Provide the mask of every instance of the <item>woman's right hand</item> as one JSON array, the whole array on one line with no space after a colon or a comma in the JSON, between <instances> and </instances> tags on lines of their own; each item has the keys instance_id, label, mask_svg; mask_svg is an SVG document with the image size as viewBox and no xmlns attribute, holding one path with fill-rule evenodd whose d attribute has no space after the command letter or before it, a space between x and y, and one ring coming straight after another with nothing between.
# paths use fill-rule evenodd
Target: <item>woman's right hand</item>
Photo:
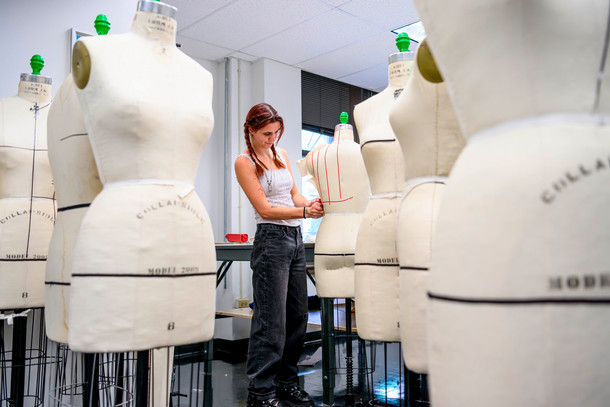
<instances>
[{"instance_id":1,"label":"woman's right hand","mask_svg":"<svg viewBox=\"0 0 610 407\"><path fill-rule=\"evenodd\" d=\"M324 216L324 209L322 203L318 201L313 201L310 206L306 208L306 217L309 218L317 219L323 216Z\"/></svg>"}]
</instances>

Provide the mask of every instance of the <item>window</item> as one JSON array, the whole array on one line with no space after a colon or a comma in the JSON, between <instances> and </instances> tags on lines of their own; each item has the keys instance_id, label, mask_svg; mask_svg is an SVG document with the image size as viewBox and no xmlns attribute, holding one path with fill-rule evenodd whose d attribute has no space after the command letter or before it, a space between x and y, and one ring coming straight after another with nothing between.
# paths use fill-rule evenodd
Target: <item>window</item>
<instances>
[{"instance_id":1,"label":"window","mask_svg":"<svg viewBox=\"0 0 610 407\"><path fill-rule=\"evenodd\" d=\"M302 130L302 156L303 158L312 150L319 146L331 144L333 139L332 131L325 129L315 128L311 126L305 126ZM305 242L314 242L322 218L318 219L305 219L303 222L303 238ZM320 196L319 195L314 185L310 180L312 178L303 178L301 188L302 194L309 200Z\"/></svg>"}]
</instances>

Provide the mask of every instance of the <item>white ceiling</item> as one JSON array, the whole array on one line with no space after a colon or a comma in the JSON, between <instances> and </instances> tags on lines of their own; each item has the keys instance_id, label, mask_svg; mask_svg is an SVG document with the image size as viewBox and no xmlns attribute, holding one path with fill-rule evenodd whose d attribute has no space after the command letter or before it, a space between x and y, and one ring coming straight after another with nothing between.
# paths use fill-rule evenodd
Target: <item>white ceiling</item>
<instances>
[{"instance_id":1,"label":"white ceiling","mask_svg":"<svg viewBox=\"0 0 610 407\"><path fill-rule=\"evenodd\" d=\"M288 64L316 74L368 89L379 91L387 87L388 77L387 68L389 55L398 51L395 45L396 35L391 30L420 20L410 0L172 0L163 1L177 7L178 34L177 39L185 53L194 58L217 61L231 56L252 62L262 57ZM412 43L410 50L415 51L417 44Z\"/></svg>"}]
</instances>

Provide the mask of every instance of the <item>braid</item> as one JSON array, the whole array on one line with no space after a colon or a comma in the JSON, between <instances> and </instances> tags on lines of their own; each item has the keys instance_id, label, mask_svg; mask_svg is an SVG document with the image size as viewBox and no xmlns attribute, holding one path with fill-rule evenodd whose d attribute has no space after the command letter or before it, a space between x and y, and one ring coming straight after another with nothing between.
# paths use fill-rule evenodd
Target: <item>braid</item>
<instances>
[{"instance_id":1,"label":"braid","mask_svg":"<svg viewBox=\"0 0 610 407\"><path fill-rule=\"evenodd\" d=\"M256 169L256 174L259 176L263 175L264 171L262 166L264 166L264 164L260 161L255 152L251 144L248 130L246 128L245 130L245 136L248 152L252 158L253 156Z\"/></svg>"},{"instance_id":2,"label":"braid","mask_svg":"<svg viewBox=\"0 0 610 407\"><path fill-rule=\"evenodd\" d=\"M281 160L277 151L274 144L273 146L272 144L271 149L273 154L273 158L275 163L278 167L279 168L285 168L285 166Z\"/></svg>"}]
</instances>

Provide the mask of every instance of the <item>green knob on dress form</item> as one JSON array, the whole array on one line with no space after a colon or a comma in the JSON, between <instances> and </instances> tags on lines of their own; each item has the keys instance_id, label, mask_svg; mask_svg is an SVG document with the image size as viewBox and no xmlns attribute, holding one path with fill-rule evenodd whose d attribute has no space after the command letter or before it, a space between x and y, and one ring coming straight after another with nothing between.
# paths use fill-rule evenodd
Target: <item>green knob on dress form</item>
<instances>
[{"instance_id":1,"label":"green knob on dress form","mask_svg":"<svg viewBox=\"0 0 610 407\"><path fill-rule=\"evenodd\" d=\"M340 115L340 122L343 124L347 124L348 122L348 113L346 112L342 112Z\"/></svg>"},{"instance_id":2,"label":"green knob on dress form","mask_svg":"<svg viewBox=\"0 0 610 407\"><path fill-rule=\"evenodd\" d=\"M40 75L40 73L44 66L44 61L42 57L40 55L36 54L31 57L30 61L30 65L32 69L32 74L35 75Z\"/></svg>"},{"instance_id":3,"label":"green knob on dress form","mask_svg":"<svg viewBox=\"0 0 610 407\"><path fill-rule=\"evenodd\" d=\"M98 35L106 35L108 32L110 28L110 23L107 18L107 16L103 14L99 14L96 18L94 23L95 29Z\"/></svg>"},{"instance_id":4,"label":"green knob on dress form","mask_svg":"<svg viewBox=\"0 0 610 407\"><path fill-rule=\"evenodd\" d=\"M396 45L400 52L407 52L409 51L410 41L408 34L403 32L398 35L396 41Z\"/></svg>"}]
</instances>

